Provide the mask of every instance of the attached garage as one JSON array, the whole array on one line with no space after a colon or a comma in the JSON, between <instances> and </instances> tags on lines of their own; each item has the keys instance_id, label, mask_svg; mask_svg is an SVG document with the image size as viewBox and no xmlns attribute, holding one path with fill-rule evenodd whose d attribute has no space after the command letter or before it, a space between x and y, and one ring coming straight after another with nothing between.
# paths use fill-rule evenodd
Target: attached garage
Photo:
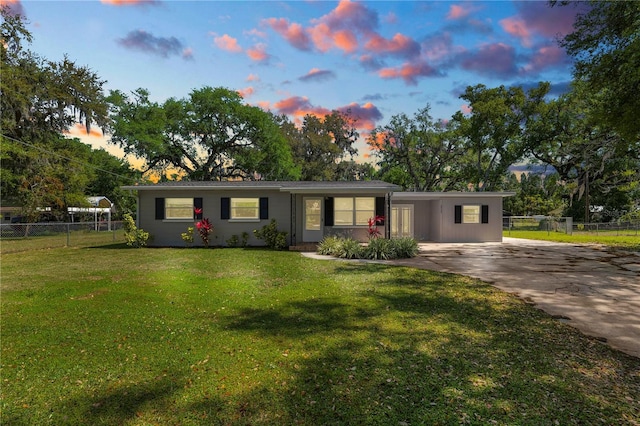
<instances>
[{"instance_id":1,"label":"attached garage","mask_svg":"<svg viewBox=\"0 0 640 426\"><path fill-rule=\"evenodd\" d=\"M390 229L392 237L409 236L423 242L502 242L502 202L504 197L516 195L512 192L394 192L391 199Z\"/></svg>"}]
</instances>

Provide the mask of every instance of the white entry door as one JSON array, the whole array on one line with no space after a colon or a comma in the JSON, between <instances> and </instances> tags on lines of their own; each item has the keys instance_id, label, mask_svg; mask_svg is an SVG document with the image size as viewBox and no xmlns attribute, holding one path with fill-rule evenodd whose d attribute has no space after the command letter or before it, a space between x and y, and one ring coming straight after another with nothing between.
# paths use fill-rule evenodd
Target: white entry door
<instances>
[{"instance_id":1,"label":"white entry door","mask_svg":"<svg viewBox=\"0 0 640 426\"><path fill-rule=\"evenodd\" d=\"M321 197L304 197L303 200L304 215L303 234L303 242L318 242L322 240L323 236L323 203L324 199Z\"/></svg>"},{"instance_id":2,"label":"white entry door","mask_svg":"<svg viewBox=\"0 0 640 426\"><path fill-rule=\"evenodd\" d=\"M414 233L413 227L414 207L413 205L393 205L391 209L391 234L392 238L409 237L413 237Z\"/></svg>"}]
</instances>

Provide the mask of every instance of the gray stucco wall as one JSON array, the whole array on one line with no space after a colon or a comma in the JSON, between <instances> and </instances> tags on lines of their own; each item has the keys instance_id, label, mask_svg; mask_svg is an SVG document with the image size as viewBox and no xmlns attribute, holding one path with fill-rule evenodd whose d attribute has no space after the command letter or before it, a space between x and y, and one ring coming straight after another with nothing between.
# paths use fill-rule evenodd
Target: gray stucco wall
<instances>
[{"instance_id":1,"label":"gray stucco wall","mask_svg":"<svg viewBox=\"0 0 640 426\"><path fill-rule=\"evenodd\" d=\"M249 245L256 246L264 245L263 241L256 239L252 231L269 223L273 218L277 221L279 230L290 233L290 194L277 191L252 190L234 191L220 190L212 191L182 189L178 191L156 190L139 191L139 210L138 225L151 234L153 240L149 242L149 246L186 246L180 235L190 226L194 226L195 220L155 220L155 198L192 198L201 197L203 201L203 218L208 218L213 225L214 229L210 236L210 246L227 246L226 240L236 234L239 238L243 231L250 235ZM264 220L240 221L221 219L221 201L223 197L234 197L251 198L268 197L268 219ZM202 241L195 230L194 235L194 246L202 246ZM288 244L290 239L288 234Z\"/></svg>"},{"instance_id":2,"label":"gray stucco wall","mask_svg":"<svg viewBox=\"0 0 640 426\"><path fill-rule=\"evenodd\" d=\"M502 241L502 197L497 197L469 199L463 198L448 198L441 200L442 206L442 217L440 238L435 241L442 242L498 242ZM469 223L455 223L455 205L488 205L488 215L489 223L467 224Z\"/></svg>"},{"instance_id":3,"label":"gray stucco wall","mask_svg":"<svg viewBox=\"0 0 640 426\"><path fill-rule=\"evenodd\" d=\"M437 199L414 199L410 200L404 199L393 200L393 205L414 205L414 220L413 227L414 237L417 241L428 242L489 242L502 241L502 196L493 196L495 197L469 198L461 197ZM485 205L489 206L489 223L482 224L455 223L455 205Z\"/></svg>"}]
</instances>

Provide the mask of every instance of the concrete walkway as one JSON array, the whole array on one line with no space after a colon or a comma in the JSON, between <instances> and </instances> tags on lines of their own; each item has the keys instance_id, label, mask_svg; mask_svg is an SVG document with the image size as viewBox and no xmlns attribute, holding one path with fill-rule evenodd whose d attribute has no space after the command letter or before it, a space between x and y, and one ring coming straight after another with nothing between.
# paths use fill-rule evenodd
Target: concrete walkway
<instances>
[{"instance_id":1,"label":"concrete walkway","mask_svg":"<svg viewBox=\"0 0 640 426\"><path fill-rule=\"evenodd\" d=\"M420 255L414 259L398 260L391 263L424 269L461 274L481 279L504 291L514 294L589 335L605 341L612 347L640 358L640 253L626 252L598 246L582 246L570 244L510 238L505 238L502 243L456 244L420 244Z\"/></svg>"},{"instance_id":2,"label":"concrete walkway","mask_svg":"<svg viewBox=\"0 0 640 426\"><path fill-rule=\"evenodd\" d=\"M506 292L512 293L587 334L607 342L610 346L633 356L640 357L640 253L625 252L602 247L509 238L505 238L502 243L452 244L430 243L420 244L420 254L417 258L385 262L385 263L466 275L483 280ZM310 255L317 258L325 256Z\"/></svg>"}]
</instances>

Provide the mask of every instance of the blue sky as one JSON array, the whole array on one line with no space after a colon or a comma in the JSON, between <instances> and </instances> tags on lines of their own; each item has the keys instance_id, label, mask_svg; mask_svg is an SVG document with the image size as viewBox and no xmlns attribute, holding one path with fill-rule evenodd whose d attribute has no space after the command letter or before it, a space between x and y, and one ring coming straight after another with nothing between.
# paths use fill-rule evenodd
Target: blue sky
<instances>
[{"instance_id":1,"label":"blue sky","mask_svg":"<svg viewBox=\"0 0 640 426\"><path fill-rule=\"evenodd\" d=\"M386 124L393 115L400 113L411 115L429 104L434 118L447 119L458 110L467 110L459 96L468 85L484 84L488 87L518 85L530 87L541 81L550 81L554 95L565 91L571 78L571 61L557 44L556 37L569 33L577 10L572 7L549 8L544 1L515 2L386 1L363 2L349 1L141 1L109 0L97 1L0 0L25 16L34 39L31 50L50 60L60 60L66 54L79 65L87 65L107 82L104 88L130 92L138 88L149 89L152 100L162 102L170 97L184 98L195 88L223 86L239 91L247 102L299 120L306 114L323 114L332 110L350 110L358 119L359 130L364 135L374 127ZM96 133L82 138L96 146L104 145L105 136ZM360 155L367 156L367 146L359 144ZM81 136L79 127L71 133Z\"/></svg>"}]
</instances>

